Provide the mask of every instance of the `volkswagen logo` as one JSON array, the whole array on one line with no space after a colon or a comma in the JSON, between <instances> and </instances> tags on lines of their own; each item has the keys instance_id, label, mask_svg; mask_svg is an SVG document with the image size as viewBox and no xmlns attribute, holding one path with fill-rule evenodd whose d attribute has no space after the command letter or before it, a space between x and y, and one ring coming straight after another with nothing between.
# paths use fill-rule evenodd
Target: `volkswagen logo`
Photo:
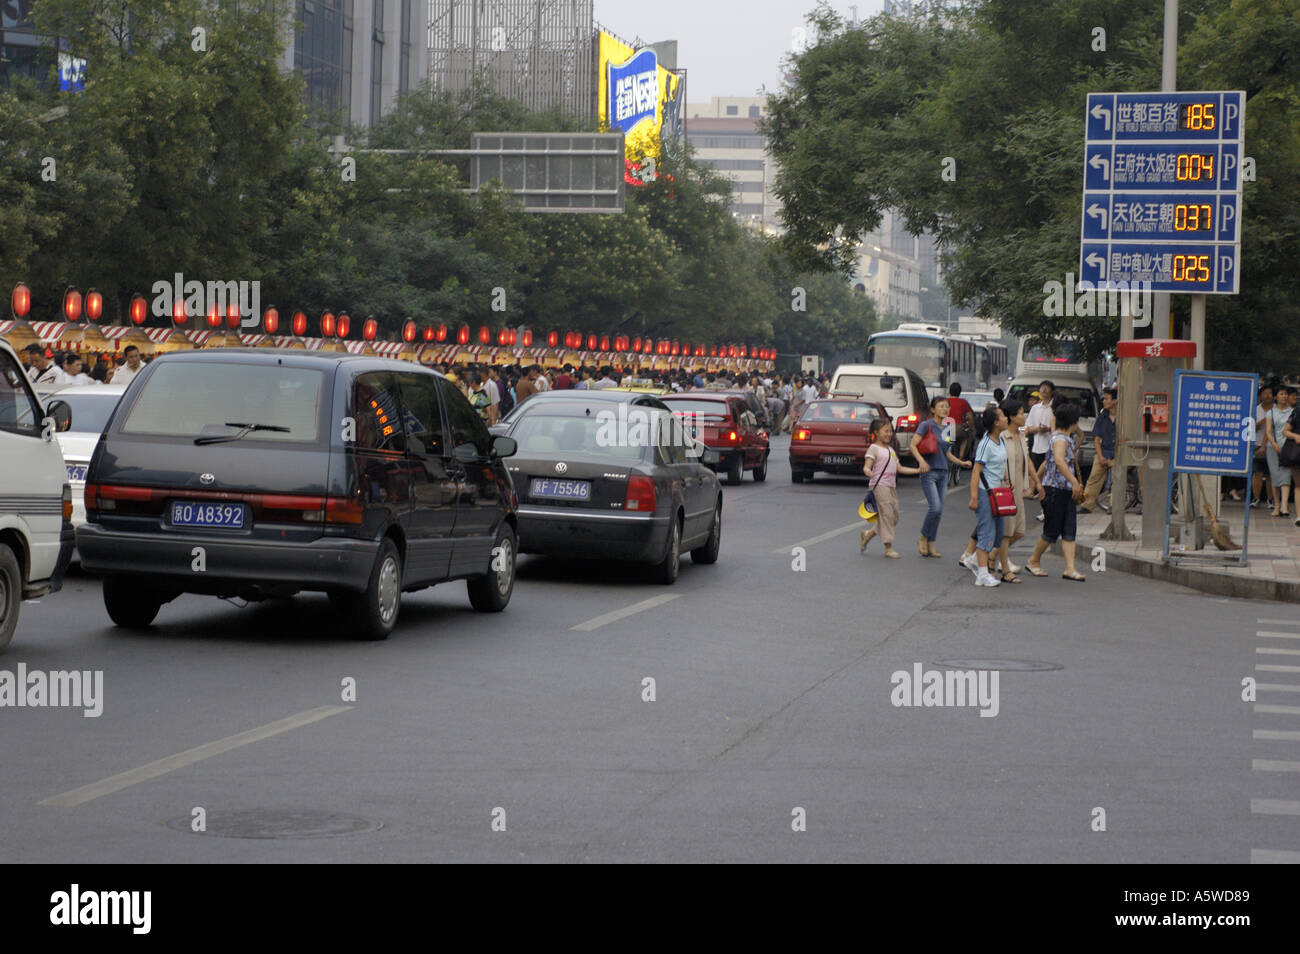
<instances>
[{"instance_id":1,"label":"volkswagen logo","mask_svg":"<svg viewBox=\"0 0 1300 954\"><path fill-rule=\"evenodd\" d=\"M567 473L568 467L567 463L563 462L556 462L555 469L556 473L561 474Z\"/></svg>"},{"instance_id":2,"label":"volkswagen logo","mask_svg":"<svg viewBox=\"0 0 1300 954\"><path fill-rule=\"evenodd\" d=\"M200 475L199 479L202 484L209 485L215 482L215 475L211 473L204 473Z\"/></svg>"}]
</instances>

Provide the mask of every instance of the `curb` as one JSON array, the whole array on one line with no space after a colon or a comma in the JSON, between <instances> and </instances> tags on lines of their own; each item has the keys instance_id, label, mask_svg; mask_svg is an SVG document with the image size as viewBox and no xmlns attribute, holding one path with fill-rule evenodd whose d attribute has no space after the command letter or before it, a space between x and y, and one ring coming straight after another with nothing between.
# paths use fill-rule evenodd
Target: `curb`
<instances>
[{"instance_id":1,"label":"curb","mask_svg":"<svg viewBox=\"0 0 1300 954\"><path fill-rule=\"evenodd\" d=\"M1272 580L1247 577L1239 577L1188 566L1174 566L1143 559L1108 549L1106 555L1107 568L1143 577L1188 587L1204 593L1236 598L1300 603L1300 581Z\"/></svg>"}]
</instances>

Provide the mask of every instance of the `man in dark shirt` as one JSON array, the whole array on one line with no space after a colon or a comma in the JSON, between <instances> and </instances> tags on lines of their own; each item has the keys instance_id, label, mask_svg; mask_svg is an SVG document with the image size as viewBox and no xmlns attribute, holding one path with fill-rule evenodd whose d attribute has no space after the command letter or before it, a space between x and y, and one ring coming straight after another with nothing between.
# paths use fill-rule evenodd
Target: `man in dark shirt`
<instances>
[{"instance_id":1,"label":"man in dark shirt","mask_svg":"<svg viewBox=\"0 0 1300 954\"><path fill-rule=\"evenodd\" d=\"M1093 463L1085 489L1084 499L1078 508L1080 512L1091 512L1096 505L1098 496L1102 493L1115 458L1116 432L1115 418L1117 403L1117 389L1109 388L1103 392L1103 413L1098 416L1092 432L1095 454Z\"/></svg>"}]
</instances>

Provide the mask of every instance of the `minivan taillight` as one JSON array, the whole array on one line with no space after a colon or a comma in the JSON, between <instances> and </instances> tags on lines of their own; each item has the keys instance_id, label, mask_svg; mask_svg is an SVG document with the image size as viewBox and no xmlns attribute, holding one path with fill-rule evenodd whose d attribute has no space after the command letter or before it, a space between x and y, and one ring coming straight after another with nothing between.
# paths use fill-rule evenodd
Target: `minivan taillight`
<instances>
[{"instance_id":1,"label":"minivan taillight","mask_svg":"<svg viewBox=\"0 0 1300 954\"><path fill-rule=\"evenodd\" d=\"M88 514L101 511L138 510L142 504L147 505L154 499L155 493L162 493L154 488L116 485L112 484L87 483L84 488L84 499Z\"/></svg>"},{"instance_id":2,"label":"minivan taillight","mask_svg":"<svg viewBox=\"0 0 1300 954\"><path fill-rule=\"evenodd\" d=\"M360 494L344 497L330 496L325 499L325 523L336 525L362 525L364 515L364 508Z\"/></svg>"},{"instance_id":3,"label":"minivan taillight","mask_svg":"<svg viewBox=\"0 0 1300 954\"><path fill-rule=\"evenodd\" d=\"M624 509L628 511L647 512L655 512L657 505L657 497L654 483L652 479L645 476L633 475L629 477L624 505Z\"/></svg>"}]
</instances>

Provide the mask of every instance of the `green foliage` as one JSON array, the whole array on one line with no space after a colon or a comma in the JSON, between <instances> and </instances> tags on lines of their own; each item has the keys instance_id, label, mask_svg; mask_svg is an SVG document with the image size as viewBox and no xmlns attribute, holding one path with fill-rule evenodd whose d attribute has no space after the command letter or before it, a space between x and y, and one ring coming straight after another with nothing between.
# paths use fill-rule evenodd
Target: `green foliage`
<instances>
[{"instance_id":1,"label":"green foliage","mask_svg":"<svg viewBox=\"0 0 1300 954\"><path fill-rule=\"evenodd\" d=\"M786 252L804 267L846 270L852 266L853 237L877 226L882 209L897 208L914 231L932 230L946 247L946 283L956 301L972 304L1014 334L1070 333L1081 337L1093 354L1114 345L1119 321L1111 317L1055 318L1043 315L1044 285L1077 271L1085 104L1088 91L1159 89L1163 5L1104 0L985 0L949 14L911 18L879 17L852 29L824 6L811 17L820 41L793 59L793 82L770 101L769 142L780 167L776 190L787 210ZM1209 348L1212 367L1294 371L1300 357L1300 273L1293 267L1300 214L1300 21L1290 0L1183 0L1180 19L1179 88L1247 90L1246 153L1258 161L1259 181L1244 186L1242 295L1209 297ZM955 160L956 181L941 178L944 158ZM1105 29L1106 51L1092 49L1096 27ZM1174 312L1186 314L1188 298L1175 295Z\"/></svg>"},{"instance_id":2,"label":"green foliage","mask_svg":"<svg viewBox=\"0 0 1300 954\"><path fill-rule=\"evenodd\" d=\"M97 287L106 295L108 321L122 317L130 297L179 272L198 281L261 281L261 304L291 310L350 312L355 327L373 313L384 337L396 337L405 319L493 327L527 323L541 333L554 329L717 343L772 344L795 354L861 350L875 322L871 302L836 277L798 273L773 239L742 227L729 213L730 183L680 150L666 148L655 183L628 187L624 214L523 214L514 198L491 185L470 197L465 158L433 155L434 150L467 148L474 131L595 131L557 113L534 114L482 87L459 95L422 87L372 127L348 129L303 107L301 78L280 68L289 7L283 2L213 5L196 0L140 0L127 6L94 0L41 0L37 23L47 34L83 37L76 48L91 64L82 94L24 88L0 92L0 197L7 223L0 235L0 283L26 281L33 287L34 318L55 318L64 286ZM41 178L43 157L51 157L58 174L49 182ZM350 145L336 153L335 135Z\"/></svg>"}]
</instances>

